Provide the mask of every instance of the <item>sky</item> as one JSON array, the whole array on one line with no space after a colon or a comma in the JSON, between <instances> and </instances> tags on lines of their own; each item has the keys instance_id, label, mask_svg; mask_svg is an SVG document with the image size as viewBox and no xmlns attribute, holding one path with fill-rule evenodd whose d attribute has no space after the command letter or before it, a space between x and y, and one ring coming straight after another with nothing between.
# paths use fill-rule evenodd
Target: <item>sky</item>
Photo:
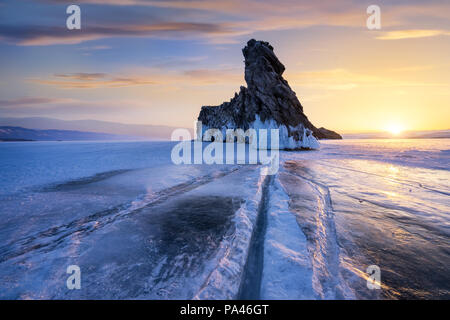
<instances>
[{"instance_id":1,"label":"sky","mask_svg":"<svg viewBox=\"0 0 450 320\"><path fill-rule=\"evenodd\" d=\"M0 0L0 117L48 117L66 120L92 119L133 124L145 124L192 127L202 105L218 105L232 98L241 85L245 85L242 49L250 38L269 41L286 69L284 77L297 94L306 114L313 124L343 133L356 132L414 130L450 130L450 1L393 0L389 1L369 0L276 1L236 0L149 1L143 0L90 0L78 1L36 0L32 1ZM66 26L66 7L75 3L81 8L81 30L68 30ZM366 25L368 5L380 6L381 26L380 30L369 30Z\"/></svg>"}]
</instances>

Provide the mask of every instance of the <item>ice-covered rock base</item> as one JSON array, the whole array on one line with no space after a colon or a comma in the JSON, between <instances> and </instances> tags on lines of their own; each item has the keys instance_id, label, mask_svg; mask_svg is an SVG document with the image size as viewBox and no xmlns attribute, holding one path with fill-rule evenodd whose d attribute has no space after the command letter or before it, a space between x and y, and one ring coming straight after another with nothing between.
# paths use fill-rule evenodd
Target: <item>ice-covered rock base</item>
<instances>
[{"instance_id":1,"label":"ice-covered rock base","mask_svg":"<svg viewBox=\"0 0 450 320\"><path fill-rule=\"evenodd\" d=\"M320 144L314 136L312 131L300 124L295 127L289 126L290 125L278 124L274 119L267 119L263 122L257 114L254 121L249 125L250 128L255 130L255 146L259 149L276 149L285 150L318 149L320 148ZM202 140L206 141L210 141L208 130L218 129L224 142L234 142L233 140L229 141L229 135L236 133L237 128L235 124L227 124L229 125L218 128L202 127ZM289 134L291 132L302 132L302 135L297 139L293 136ZM278 137L277 144L271 141L274 137ZM277 130L276 134L270 131L274 129ZM267 143L260 143L261 139ZM240 141L238 137L236 141Z\"/></svg>"}]
</instances>

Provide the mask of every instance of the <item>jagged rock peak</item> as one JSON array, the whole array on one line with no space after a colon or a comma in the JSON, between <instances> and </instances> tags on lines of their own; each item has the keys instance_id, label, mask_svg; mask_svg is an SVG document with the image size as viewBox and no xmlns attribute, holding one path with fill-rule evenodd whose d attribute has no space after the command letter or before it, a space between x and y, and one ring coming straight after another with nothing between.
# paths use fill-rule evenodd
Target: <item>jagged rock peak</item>
<instances>
[{"instance_id":1,"label":"jagged rock peak","mask_svg":"<svg viewBox=\"0 0 450 320\"><path fill-rule=\"evenodd\" d=\"M285 70L285 66L280 62L274 53L273 48L268 42L258 41L251 39L243 49L242 49L245 60L246 76L252 76L252 71L264 72L274 72L280 76L282 75ZM246 78L247 84L250 85L251 83L251 77L247 81L247 77Z\"/></svg>"},{"instance_id":2,"label":"jagged rock peak","mask_svg":"<svg viewBox=\"0 0 450 320\"><path fill-rule=\"evenodd\" d=\"M295 93L290 87L287 81L282 77L285 67L276 56L273 48L268 42L251 39L242 50L245 60L245 80L247 84L247 88L241 86L240 90L229 102L225 102L219 106L202 106L198 119L203 125L203 129L213 128L221 130L224 138L226 129L234 129L263 128L280 130L280 149L297 149L304 148L311 149L318 148L319 145L314 136L318 138L323 138L327 131L317 129L308 119L303 112L303 108Z\"/></svg>"}]
</instances>

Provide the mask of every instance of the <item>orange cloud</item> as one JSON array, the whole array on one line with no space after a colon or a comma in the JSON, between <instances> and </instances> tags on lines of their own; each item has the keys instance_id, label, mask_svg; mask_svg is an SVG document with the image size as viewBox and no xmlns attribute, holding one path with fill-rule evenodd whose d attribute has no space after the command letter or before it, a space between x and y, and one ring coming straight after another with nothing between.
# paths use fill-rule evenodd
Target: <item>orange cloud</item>
<instances>
[{"instance_id":1,"label":"orange cloud","mask_svg":"<svg viewBox=\"0 0 450 320\"><path fill-rule=\"evenodd\" d=\"M84 89L111 88L149 85L208 85L230 83L234 83L237 85L242 82L242 72L231 69L193 69L175 73L171 73L163 70L156 69L145 72L138 75L111 75L103 73L79 73L57 74L48 79L29 79L27 80L39 84L56 86L65 89Z\"/></svg>"},{"instance_id":2,"label":"orange cloud","mask_svg":"<svg viewBox=\"0 0 450 320\"><path fill-rule=\"evenodd\" d=\"M157 82L151 80L135 78L112 78L105 80L97 80L93 81L89 80L70 81L58 80L49 80L33 79L29 79L33 82L40 84L57 86L62 88L69 89L69 88L76 89L90 89L110 87L124 87L142 85L147 85L156 84Z\"/></svg>"},{"instance_id":3,"label":"orange cloud","mask_svg":"<svg viewBox=\"0 0 450 320\"><path fill-rule=\"evenodd\" d=\"M443 35L450 35L450 31L442 30L419 29L413 29L411 30L405 30L389 31L384 33L380 36L376 37L376 39L385 40L394 40L407 39L418 38L431 37Z\"/></svg>"}]
</instances>

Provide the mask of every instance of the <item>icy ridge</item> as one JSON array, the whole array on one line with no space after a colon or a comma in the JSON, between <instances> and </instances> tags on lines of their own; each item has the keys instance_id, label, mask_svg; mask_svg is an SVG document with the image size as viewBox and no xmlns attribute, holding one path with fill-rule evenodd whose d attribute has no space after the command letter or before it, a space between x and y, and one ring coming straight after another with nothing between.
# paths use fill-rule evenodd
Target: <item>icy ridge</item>
<instances>
[{"instance_id":1,"label":"icy ridge","mask_svg":"<svg viewBox=\"0 0 450 320\"><path fill-rule=\"evenodd\" d=\"M331 199L328 188L313 181L305 178L297 172L296 163L291 162L284 166L286 170L282 174L281 181L290 198L290 210L296 215L297 221L307 239L307 246L313 271L312 284L314 290L320 299L354 299L355 295L342 276L343 266L345 258L344 254L340 249L338 242Z\"/></svg>"},{"instance_id":2,"label":"icy ridge","mask_svg":"<svg viewBox=\"0 0 450 320\"><path fill-rule=\"evenodd\" d=\"M340 249L337 240L336 230L334 220L334 216L329 189L317 183L304 179L313 188L317 195L317 216L318 226L316 234L317 238L315 245L315 251L313 263L316 270L313 279L313 285L322 292L322 297L326 299L355 299L354 293L348 286L341 274L341 263L342 259Z\"/></svg>"},{"instance_id":3,"label":"icy ridge","mask_svg":"<svg viewBox=\"0 0 450 320\"><path fill-rule=\"evenodd\" d=\"M236 299L238 294L245 266L249 251L251 239L257 218L259 205L263 198L263 189L267 179L271 176L267 175L268 168L264 167L256 174L260 175L257 185L258 187L254 197L246 201L235 214L234 221L236 228L236 232L232 235L221 242L219 253L219 261L216 268L212 271L203 285L193 298L194 300L215 299L221 300Z\"/></svg>"},{"instance_id":4,"label":"icy ridge","mask_svg":"<svg viewBox=\"0 0 450 320\"><path fill-rule=\"evenodd\" d=\"M312 286L313 271L307 248L307 239L298 225L295 216L289 209L289 197L277 177L274 182L270 187L270 199L267 220L267 225L266 236L264 246L264 262L263 275L261 283L261 299L316 299L318 296L315 292Z\"/></svg>"}]
</instances>

